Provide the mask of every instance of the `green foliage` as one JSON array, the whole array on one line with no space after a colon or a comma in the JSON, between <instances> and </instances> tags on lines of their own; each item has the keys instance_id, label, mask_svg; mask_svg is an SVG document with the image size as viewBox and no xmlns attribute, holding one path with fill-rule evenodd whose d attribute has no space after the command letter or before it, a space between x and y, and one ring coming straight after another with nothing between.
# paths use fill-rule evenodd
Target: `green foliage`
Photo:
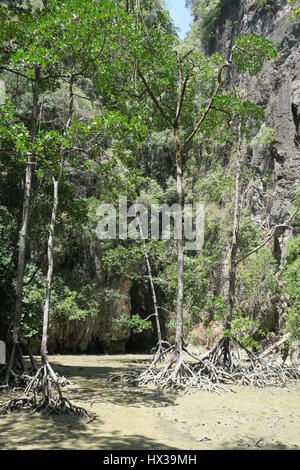
<instances>
[{"instance_id":1,"label":"green foliage","mask_svg":"<svg viewBox=\"0 0 300 470\"><path fill-rule=\"evenodd\" d=\"M300 337L300 280L299 276L300 264L300 236L297 236L291 240L288 245L288 255L287 264L283 272L284 292L289 296L290 302L287 312L287 327L292 333L294 338L299 339Z\"/></svg>"},{"instance_id":2,"label":"green foliage","mask_svg":"<svg viewBox=\"0 0 300 470\"><path fill-rule=\"evenodd\" d=\"M184 308L185 314L185 327L189 330L196 324L200 322L208 323L213 319L218 319L223 318L226 310L226 303L223 297L218 294L219 274L220 269L219 262L219 251L217 246L216 250L208 251L203 251L196 257L186 255L185 260L184 282L185 290ZM164 262L164 266L155 282L156 284L164 294L165 304L170 311L175 311L177 287L177 273L176 252L174 252L172 258L168 255ZM173 328L172 318L166 327L171 335Z\"/></svg>"},{"instance_id":3,"label":"green foliage","mask_svg":"<svg viewBox=\"0 0 300 470\"><path fill-rule=\"evenodd\" d=\"M198 180L196 184L193 192L194 196L198 194L202 201L208 203L212 202L215 203L220 203L228 198L229 195L232 195L234 181L232 175L224 173L224 169L221 165L215 167L214 170L207 174L205 178Z\"/></svg>"},{"instance_id":4,"label":"green foliage","mask_svg":"<svg viewBox=\"0 0 300 470\"><path fill-rule=\"evenodd\" d=\"M151 321L143 320L139 315L135 314L130 316L123 315L119 318L114 318L112 321L112 329L111 336L113 341L119 341L121 337L127 335L128 330L132 332L140 335L143 331L151 329L152 325Z\"/></svg>"},{"instance_id":5,"label":"green foliage","mask_svg":"<svg viewBox=\"0 0 300 470\"><path fill-rule=\"evenodd\" d=\"M143 289L149 282L146 270L142 243L138 241L97 241L95 231L97 223L96 208L101 201L117 203L120 193L147 205L176 202L176 176L172 122L176 115L178 86L178 51L184 77L189 75L179 123L182 142L192 132L195 121L206 118L195 139L184 152L184 195L186 201L204 201L206 205L205 247L199 254L187 253L185 267L184 329L188 330L201 321L206 324L223 318L228 306L222 292L224 281L224 258L231 236L234 177L230 167L226 168L231 148L235 145L237 124L243 120L243 136L248 137L252 128L261 126L264 112L250 101L220 90L208 115L206 111L211 95L217 84L220 68L227 62L219 52L206 57L199 42L190 50L189 43L179 43L167 12L155 1L141 1L141 15L137 15L131 1L127 12L125 2L89 0L49 1L46 10L38 0L32 5L17 1L10 2L10 8L0 6L0 66L13 71L16 79L6 70L8 95L15 106L7 102L0 108L0 191L0 294L5 300L0 308L1 323L8 322L14 305L17 254L16 247L21 211L25 161L31 150L37 157L31 201L28 246L31 262L26 265L23 305L24 334L28 338L40 337L45 294L46 246L53 198L51 176L56 176L60 157L65 156L64 174L59 189L59 208L55 236L53 285L50 324L51 328L97 316L108 316L110 341L127 340L129 330L140 333L152 325L137 315L113 318L115 304L124 300L125 294L112 286L128 276ZM176 243L150 240L147 245L159 300L171 311L175 310L177 287ZM242 265L239 298L250 304L253 297L260 299L267 289L274 290L273 265L267 254L253 257ZM276 57L276 50L270 42L258 35L246 35L236 39L233 59L238 73L258 74L265 61ZM203 36L215 35L223 21L225 8L231 5L229 0L194 0L194 7L203 17ZM33 144L29 133L32 104L32 82L38 78L40 89L41 120ZM244 217L240 232L240 251L244 253L255 244L258 237L253 225ZM147 93L139 72L143 74L170 121L161 115ZM66 132L70 83L72 78L74 95L74 116ZM234 327L250 337L250 326L247 322L248 311L243 311L243 324L237 320ZM166 326L169 337L175 334L175 322L172 316ZM266 132L258 143L270 142L271 133Z\"/></svg>"},{"instance_id":6,"label":"green foliage","mask_svg":"<svg viewBox=\"0 0 300 470\"><path fill-rule=\"evenodd\" d=\"M137 202L146 206L150 210L154 206L159 206L163 201L164 196L164 192L160 185L155 179L146 178L143 179L142 186L139 197L138 196Z\"/></svg>"},{"instance_id":7,"label":"green foliage","mask_svg":"<svg viewBox=\"0 0 300 470\"><path fill-rule=\"evenodd\" d=\"M12 66L24 69L30 79L34 78L37 67L41 70L45 79L46 73L51 80L51 88L53 89L57 86L59 77L63 74L64 63L74 64L72 73L78 75L82 73L89 75L102 65L103 57L101 53L101 49L104 41L117 34L120 24L115 21L117 13L115 8L116 2L111 3L107 0L97 2L69 0L62 9L58 0L51 0L48 4L46 9L38 9L26 17L28 21L19 25L22 36L18 37L19 43L17 49L11 57ZM107 50L103 48L104 53ZM91 7L93 12L91 15Z\"/></svg>"},{"instance_id":8,"label":"green foliage","mask_svg":"<svg viewBox=\"0 0 300 470\"><path fill-rule=\"evenodd\" d=\"M274 316L274 308L271 300L274 295L279 292L278 280L276 276L276 263L270 251L267 247L263 247L257 252L246 259L239 268L237 283L237 294L238 302L235 309L233 327L241 339L243 338L244 344L258 348L257 341L261 340L267 332L276 327Z\"/></svg>"},{"instance_id":9,"label":"green foliage","mask_svg":"<svg viewBox=\"0 0 300 470\"><path fill-rule=\"evenodd\" d=\"M252 5L253 3L256 7L260 8L264 8L270 6L271 2L270 0L252 0Z\"/></svg>"},{"instance_id":10,"label":"green foliage","mask_svg":"<svg viewBox=\"0 0 300 470\"><path fill-rule=\"evenodd\" d=\"M289 18L289 22L296 21L300 21L300 6L298 3L296 6L296 0L288 0L292 10L292 12Z\"/></svg>"},{"instance_id":11,"label":"green foliage","mask_svg":"<svg viewBox=\"0 0 300 470\"><path fill-rule=\"evenodd\" d=\"M94 282L88 284L79 286L69 286L61 275L56 275L53 279L51 302L50 327L53 327L57 324L62 324L67 320L80 320L97 315L104 307L103 293L102 295ZM42 327L42 314L44 306L45 290L45 280L42 271L32 264L28 264L26 270L24 281L23 306L22 321L24 336L28 338L36 338L40 336Z\"/></svg>"},{"instance_id":12,"label":"green foliage","mask_svg":"<svg viewBox=\"0 0 300 470\"><path fill-rule=\"evenodd\" d=\"M16 236L18 229L18 222L17 218L18 214L16 209L12 207L8 208L4 205L0 205L0 296L1 300L0 305L0 323L8 327L8 325L10 318L8 313L10 309L14 294L13 283L13 276L14 272L13 267L13 255L15 248Z\"/></svg>"},{"instance_id":13,"label":"green foliage","mask_svg":"<svg viewBox=\"0 0 300 470\"><path fill-rule=\"evenodd\" d=\"M7 156L16 158L23 162L27 157L27 155L30 150L30 139L28 130L25 125L16 118L14 109L12 105L8 100L6 103L0 106L0 146L2 158Z\"/></svg>"},{"instance_id":14,"label":"green foliage","mask_svg":"<svg viewBox=\"0 0 300 470\"><path fill-rule=\"evenodd\" d=\"M222 296L218 296L215 298L214 307L214 321L217 321L223 319L227 310L227 303L224 297Z\"/></svg>"},{"instance_id":15,"label":"green foliage","mask_svg":"<svg viewBox=\"0 0 300 470\"><path fill-rule=\"evenodd\" d=\"M251 142L251 146L252 148L257 147L261 150L265 150L269 149L273 146L276 141L277 134L275 129L270 127L268 127L264 124L261 128L259 133Z\"/></svg>"},{"instance_id":16,"label":"green foliage","mask_svg":"<svg viewBox=\"0 0 300 470\"><path fill-rule=\"evenodd\" d=\"M267 61L274 60L278 54L276 47L271 41L259 34L253 34L247 33L236 38L235 40L233 52L233 60L239 73L244 73L248 72L251 76L259 73L263 68L265 62Z\"/></svg>"},{"instance_id":17,"label":"green foliage","mask_svg":"<svg viewBox=\"0 0 300 470\"><path fill-rule=\"evenodd\" d=\"M287 252L288 258L287 260L289 264L290 264L296 261L300 255L300 236L296 236L289 241L288 246L288 254Z\"/></svg>"},{"instance_id":18,"label":"green foliage","mask_svg":"<svg viewBox=\"0 0 300 470\"><path fill-rule=\"evenodd\" d=\"M267 247L263 247L257 252L249 257L244 261L239 273L240 281L243 285L243 289L247 298L257 299L261 296L263 296L265 291L275 292L278 286L278 282L275 276L276 268L276 263L270 251Z\"/></svg>"},{"instance_id":19,"label":"green foliage","mask_svg":"<svg viewBox=\"0 0 300 470\"><path fill-rule=\"evenodd\" d=\"M207 26L211 26L210 27L218 21L221 11L221 7L224 3L224 0L203 0L199 6L200 13L204 20Z\"/></svg>"},{"instance_id":20,"label":"green foliage","mask_svg":"<svg viewBox=\"0 0 300 470\"><path fill-rule=\"evenodd\" d=\"M222 131L224 135L223 138L230 138L232 142L236 137L237 133L235 128L239 122L243 123L242 132L247 136L252 129L259 126L264 116L264 110L256 105L252 102L246 99L243 99L233 95L224 93L217 96L214 102L214 108L210 114L209 118L206 122L206 126L209 128L216 126L217 133L220 129L221 125L223 125ZM215 123L210 121L215 118ZM225 126L227 123L227 129Z\"/></svg>"},{"instance_id":21,"label":"green foliage","mask_svg":"<svg viewBox=\"0 0 300 470\"><path fill-rule=\"evenodd\" d=\"M245 212L243 210L242 216L240 221L239 236L239 251L241 256L246 255L250 250L255 248L261 241L261 239L257 228L251 221Z\"/></svg>"},{"instance_id":22,"label":"green foliage","mask_svg":"<svg viewBox=\"0 0 300 470\"><path fill-rule=\"evenodd\" d=\"M241 343L247 348L253 348L259 351L260 347L259 341L265 337L265 333L262 329L258 328L256 322L241 316L234 316L232 323L232 329L228 335L232 335L238 338ZM255 334L255 339L254 336L254 332Z\"/></svg>"},{"instance_id":23,"label":"green foliage","mask_svg":"<svg viewBox=\"0 0 300 470\"><path fill-rule=\"evenodd\" d=\"M166 331L166 336L171 343L174 343L175 339L176 329L176 322L175 318L169 318L171 319L167 320L165 325Z\"/></svg>"},{"instance_id":24,"label":"green foliage","mask_svg":"<svg viewBox=\"0 0 300 470\"><path fill-rule=\"evenodd\" d=\"M110 271L112 270L119 274L135 275L132 272L137 266L143 258L143 249L141 243L136 243L126 247L119 245L114 248L109 249L104 253L102 261L105 268Z\"/></svg>"}]
</instances>

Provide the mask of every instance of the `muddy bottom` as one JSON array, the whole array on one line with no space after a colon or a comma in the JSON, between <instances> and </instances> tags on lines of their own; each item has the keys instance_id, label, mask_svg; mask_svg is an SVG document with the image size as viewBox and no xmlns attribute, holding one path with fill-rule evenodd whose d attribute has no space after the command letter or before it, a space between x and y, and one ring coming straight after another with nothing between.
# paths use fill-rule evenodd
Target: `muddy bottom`
<instances>
[{"instance_id":1,"label":"muddy bottom","mask_svg":"<svg viewBox=\"0 0 300 470\"><path fill-rule=\"evenodd\" d=\"M22 412L14 413L8 416L0 417L0 449L105 449L109 450L172 449L183 449L187 450L208 449L300 449L300 383L284 389L269 388L265 389L251 389L237 386L233 391L218 395L205 392L198 392L188 396L131 387L123 384L107 384L106 379L109 374L124 373L146 365L149 356L135 355L124 356L51 356L51 362L59 373L70 379L71 384L64 388L64 394L77 404L93 410L98 417L90 423L72 418L47 418L39 415ZM2 392L1 401L5 398Z\"/></svg>"}]
</instances>

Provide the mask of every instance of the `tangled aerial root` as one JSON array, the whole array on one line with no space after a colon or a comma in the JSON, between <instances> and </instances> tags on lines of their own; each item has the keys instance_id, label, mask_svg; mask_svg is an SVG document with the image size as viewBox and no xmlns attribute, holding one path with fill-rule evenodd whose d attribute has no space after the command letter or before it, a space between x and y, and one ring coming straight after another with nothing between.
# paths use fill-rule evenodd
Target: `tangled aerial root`
<instances>
[{"instance_id":1,"label":"tangled aerial root","mask_svg":"<svg viewBox=\"0 0 300 470\"><path fill-rule=\"evenodd\" d=\"M185 361L182 354L176 362L173 357L161 364L162 357L154 358L148 368L143 372L127 379L131 384L142 386L152 384L161 389L181 390L188 393L198 390L203 390L220 393L228 390L235 385L241 385L253 387L283 387L296 380L300 380L300 370L296 366L283 364L273 358L268 361L259 358L240 343L234 338L222 338L205 356L200 359L192 355L184 348L185 352L195 360L193 361ZM240 352L241 348L246 354L246 358L241 359ZM164 352L164 356L173 351L172 347Z\"/></svg>"},{"instance_id":2,"label":"tangled aerial root","mask_svg":"<svg viewBox=\"0 0 300 470\"><path fill-rule=\"evenodd\" d=\"M80 417L84 417L91 418L93 415L83 408L73 405L68 399L63 396L61 388L66 382L66 378L59 378L55 373L49 363L47 363L39 368L35 375L31 379L25 389L24 395L10 400L0 407L0 416L16 410L25 409L29 409L35 412L40 412L47 415L56 414L60 415L65 414L74 415Z\"/></svg>"},{"instance_id":3,"label":"tangled aerial root","mask_svg":"<svg viewBox=\"0 0 300 470\"><path fill-rule=\"evenodd\" d=\"M23 371L15 370L9 367L9 365L3 365L0 370L0 389L11 388L15 389L18 388L24 389L30 382L32 378L32 371L30 370Z\"/></svg>"},{"instance_id":4,"label":"tangled aerial root","mask_svg":"<svg viewBox=\"0 0 300 470\"><path fill-rule=\"evenodd\" d=\"M156 346L152 350L154 354L153 355L153 362L159 362L163 360L165 355L172 349L171 345L167 341L161 340L163 341L159 341Z\"/></svg>"},{"instance_id":5,"label":"tangled aerial root","mask_svg":"<svg viewBox=\"0 0 300 470\"><path fill-rule=\"evenodd\" d=\"M38 368L30 349L24 338L21 335L18 343L7 343L12 347L8 348L10 352L9 357L8 363L0 367L0 388L25 388L31 380L33 375L37 372ZM23 353L23 349L25 346L28 350L30 360L30 364L29 366L25 364Z\"/></svg>"}]
</instances>

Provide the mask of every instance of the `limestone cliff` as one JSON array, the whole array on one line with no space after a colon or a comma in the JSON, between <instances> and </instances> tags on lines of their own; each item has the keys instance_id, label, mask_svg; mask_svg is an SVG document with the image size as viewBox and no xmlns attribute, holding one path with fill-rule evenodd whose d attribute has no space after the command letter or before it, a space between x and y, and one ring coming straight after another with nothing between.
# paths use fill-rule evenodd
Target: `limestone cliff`
<instances>
[{"instance_id":1,"label":"limestone cliff","mask_svg":"<svg viewBox=\"0 0 300 470\"><path fill-rule=\"evenodd\" d=\"M209 53L217 49L228 55L235 37L239 34L248 33L258 33L263 35L274 42L279 52L279 58L273 63L267 64L259 77L251 79L247 78L246 90L251 99L265 108L266 112L266 125L276 131L275 141L271 148L262 150L255 148L251 151L249 164L255 171L258 178L262 178L266 172L272 172L272 187L268 188L272 193L271 203L267 210L271 226L284 221L293 210L293 202L300 175L300 34L300 24L296 21L290 21L291 9L287 0L258 1L254 0L234 0L228 1L222 0L221 5L220 15L215 24L215 31L210 34L205 46ZM262 203L258 184L252 196L251 207L253 220L260 224L262 212L266 216ZM287 231L274 242L274 252L279 264L284 261L286 244L287 239L291 236L291 231ZM240 85L246 84L242 79Z\"/></svg>"},{"instance_id":2,"label":"limestone cliff","mask_svg":"<svg viewBox=\"0 0 300 470\"><path fill-rule=\"evenodd\" d=\"M218 50L228 56L235 38L238 34L257 32L272 40L278 48L279 56L275 62L267 64L258 78L243 77L236 85L242 87L252 100L264 107L266 111L265 126L274 129L275 140L268 148L249 147L247 164L254 175L253 189L248 194L248 206L253 223L262 228L266 235L272 226L284 222L294 209L293 204L296 190L300 177L300 24L295 21L288 22L291 11L287 0L260 1L256 0L219 0L220 7L219 14L210 25L204 23L196 8L200 1L194 0L194 30L208 53ZM120 294L117 299L107 304L95 315L82 320L68 320L54 328L49 339L49 349L53 351L87 352L124 352L126 343L130 335L129 331L119 332L118 337L114 337L112 330L112 319L120 316L143 311L142 306L148 294L138 292L132 280L126 277L112 277L108 279L101 266L101 255L97 254L94 241L90 246L90 253L86 255L84 262L91 268L91 280L96 282L99 289L111 288ZM284 324L285 299L277 293L270 298L267 294L251 306L241 303L240 307L249 314L250 318L260 318L261 327L267 332L279 330ZM276 234L273 251L279 267L284 263L287 241L293 234L292 229ZM151 296L150 305L145 307L145 318L151 311ZM272 194L267 203L264 196L267 192ZM272 175L266 184L266 175ZM246 304L250 304L247 296Z\"/></svg>"}]
</instances>

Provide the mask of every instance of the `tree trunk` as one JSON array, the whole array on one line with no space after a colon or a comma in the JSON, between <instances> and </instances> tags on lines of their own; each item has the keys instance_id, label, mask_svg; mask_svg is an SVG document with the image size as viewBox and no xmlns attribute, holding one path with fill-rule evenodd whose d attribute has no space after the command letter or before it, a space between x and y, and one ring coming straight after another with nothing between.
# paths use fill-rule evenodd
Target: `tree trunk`
<instances>
[{"instance_id":1,"label":"tree trunk","mask_svg":"<svg viewBox=\"0 0 300 470\"><path fill-rule=\"evenodd\" d=\"M176 332L175 345L173 357L173 360L178 362L181 360L183 343L183 306L184 284L184 254L183 239L182 237L183 233L182 226L183 216L182 212L183 208L182 176L182 149L180 143L178 126L174 131L174 139L176 155L177 184L177 201L181 209L180 218L181 222L180 227L181 234L180 232L177 242L178 277L178 290L177 297L176 320Z\"/></svg>"},{"instance_id":2,"label":"tree trunk","mask_svg":"<svg viewBox=\"0 0 300 470\"><path fill-rule=\"evenodd\" d=\"M56 222L58 202L58 191L60 180L62 175L63 167L63 159L61 159L60 164L59 176L56 181L53 176L53 204L50 227L49 231L48 244L47 251L48 249L48 268L46 282L46 291L44 308L43 319L43 330L41 346L41 356L42 364L44 365L48 364L47 347L49 316L51 296L52 281L53 271L53 248L54 234Z\"/></svg>"},{"instance_id":3,"label":"tree trunk","mask_svg":"<svg viewBox=\"0 0 300 470\"><path fill-rule=\"evenodd\" d=\"M241 170L242 148L241 129L241 125L239 125L239 136L238 143L236 164L235 187L234 219L233 224L233 231L232 242L230 252L229 286L228 289L228 309L225 321L225 330L231 330L234 305L235 301L236 279L236 260L238 244L238 239L240 219L240 186Z\"/></svg>"},{"instance_id":4,"label":"tree trunk","mask_svg":"<svg viewBox=\"0 0 300 470\"><path fill-rule=\"evenodd\" d=\"M261 353L258 357L258 359L262 359L263 358L269 354L275 349L278 348L287 341L291 338L291 333L287 333L278 341L274 344L269 347Z\"/></svg>"},{"instance_id":5,"label":"tree trunk","mask_svg":"<svg viewBox=\"0 0 300 470\"><path fill-rule=\"evenodd\" d=\"M13 369L15 361L16 353L20 340L21 328L22 304L24 277L26 250L26 243L29 214L32 179L32 164L31 155L28 155L25 178L25 183L23 203L22 224L19 234L18 249L17 283L16 288L16 299L13 323L13 329L12 336L13 342L8 371L7 372L6 382L8 383L11 370ZM33 142L38 131L39 109L39 93L40 95L39 82L40 74L37 68L35 80L33 84L33 96L32 113L30 129L31 135L31 142Z\"/></svg>"},{"instance_id":6,"label":"tree trunk","mask_svg":"<svg viewBox=\"0 0 300 470\"><path fill-rule=\"evenodd\" d=\"M139 217L136 210L136 212L137 220L141 237L141 238L143 242L143 246L144 256L146 261L150 284L152 295L153 304L156 323L158 341L159 349L163 341L162 340L161 329L159 317L158 306L155 288L152 273L152 271L148 254L145 239Z\"/></svg>"},{"instance_id":7,"label":"tree trunk","mask_svg":"<svg viewBox=\"0 0 300 470\"><path fill-rule=\"evenodd\" d=\"M52 281L53 271L53 247L57 213L58 201L58 191L63 172L64 164L64 150L62 147L60 158L59 172L57 178L52 177L53 187L53 203L51 219L49 233L47 250L48 252L48 268L46 282L46 289L43 319L43 331L41 345L41 357L42 365L48 365L48 356L47 345L48 335L49 317L51 298ZM69 91L69 109L68 116L64 131L65 134L70 125L73 113L74 96L73 95L73 79L71 76Z\"/></svg>"},{"instance_id":8,"label":"tree trunk","mask_svg":"<svg viewBox=\"0 0 300 470\"><path fill-rule=\"evenodd\" d=\"M18 252L17 282L16 291L16 299L14 316L13 321L13 335L12 333L13 342L10 360L9 369L13 369L16 351L19 341L21 330L22 297L23 293L24 272L25 268L26 244L27 229L28 223L30 202L31 182L32 178L31 159L29 155L26 168L25 183L23 204L22 225L19 233Z\"/></svg>"}]
</instances>

